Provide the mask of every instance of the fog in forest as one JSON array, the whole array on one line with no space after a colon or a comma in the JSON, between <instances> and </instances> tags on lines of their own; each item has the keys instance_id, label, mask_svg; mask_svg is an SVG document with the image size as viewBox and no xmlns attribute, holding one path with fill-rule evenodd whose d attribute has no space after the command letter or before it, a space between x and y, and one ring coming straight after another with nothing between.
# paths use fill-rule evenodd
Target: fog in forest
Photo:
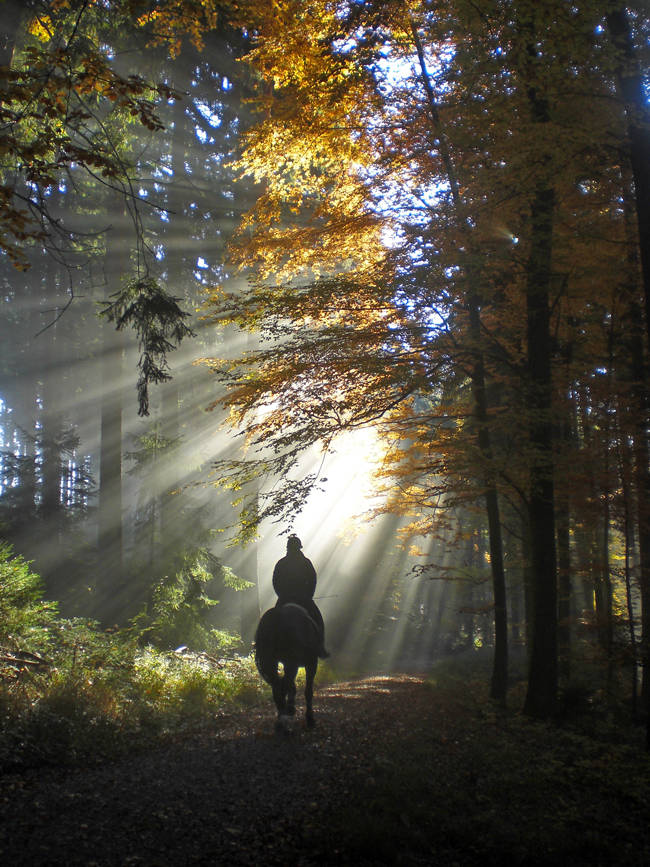
<instances>
[{"instance_id":1,"label":"fog in forest","mask_svg":"<svg viewBox=\"0 0 650 867\"><path fill-rule=\"evenodd\" d=\"M255 200L256 188L233 178L228 165L251 118L245 73L235 62L240 49L214 37L200 54L188 43L175 61L152 50L143 55L128 46L115 57L121 70L165 80L184 95L157 108L166 130L152 133L136 123L112 130L133 180L132 189L114 187L74 168L46 193L55 233L45 244L28 248L29 270L18 271L2 257L2 360L0 384L0 533L43 579L45 597L57 601L61 616L97 619L104 627L124 626L156 605L203 596L218 603L193 609L203 627L244 639L238 648L248 650L259 614L275 602L271 579L274 563L284 555L287 532L297 532L319 575L316 597L326 619L328 645L341 669L411 669L424 666L439 655L492 643L492 614L487 610L486 563L479 532L470 529L466 543L473 559L468 580L438 582L412 572L413 565L446 556L431 547L416 558L399 538L400 516L383 515L368 523L362 517L372 504L372 473L376 444L366 431L340 440L328 454L308 453L303 462L304 473L315 471L322 481L292 523L264 521L259 538L245 548L229 545L238 511L233 492L221 490L211 464L217 459L246 457L243 439L227 428L223 409L210 407L224 392L203 358L227 358L247 348L246 338L200 318L206 288L222 283L228 288L244 277L227 272L226 247L241 218ZM100 302L110 299L137 272L157 279L191 316L188 323L195 333L168 356L172 380L149 388L149 416L139 416L136 389L140 352L135 334L99 318ZM183 644L200 649L201 637L181 623L150 635L163 648Z\"/></svg>"}]
</instances>

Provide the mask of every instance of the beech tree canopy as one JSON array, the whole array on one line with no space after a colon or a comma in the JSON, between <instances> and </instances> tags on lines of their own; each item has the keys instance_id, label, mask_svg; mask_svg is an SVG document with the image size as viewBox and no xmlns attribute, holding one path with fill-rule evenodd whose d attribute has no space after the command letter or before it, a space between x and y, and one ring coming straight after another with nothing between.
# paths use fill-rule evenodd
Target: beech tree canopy
<instances>
[{"instance_id":1,"label":"beech tree canopy","mask_svg":"<svg viewBox=\"0 0 650 867\"><path fill-rule=\"evenodd\" d=\"M244 535L266 517L292 514L317 478L293 479L300 452L317 442L327 451L338 436L356 426L373 425L386 446L380 473L386 497L380 508L411 515L405 535L429 537L447 526L452 512L493 492L522 520L530 564L531 610L530 690L526 708L536 717L553 714L557 694L558 626L556 523L559 501L575 521L588 503L610 511L616 494L614 449L633 448L646 471L648 425L634 426L640 400L645 406L645 367L631 369L646 276L643 185L650 152L638 129L648 130L649 111L642 84L647 70L647 19L639 6L618 10L593 2L572 5L551 3L353 3L301 2L274 4L259 21L249 60L264 81L257 100L263 119L249 132L239 166L265 187L241 228L232 255L249 276L248 290L215 292L209 304L214 319L260 333L262 344L221 369L233 424L245 428L254 456L218 466L224 482L236 487L255 470L285 479L243 513ZM646 525L645 492L638 490L637 520ZM647 575L642 564L642 591L647 609ZM630 75L642 89L631 95ZM498 516L490 536L501 532Z\"/></svg>"}]
</instances>

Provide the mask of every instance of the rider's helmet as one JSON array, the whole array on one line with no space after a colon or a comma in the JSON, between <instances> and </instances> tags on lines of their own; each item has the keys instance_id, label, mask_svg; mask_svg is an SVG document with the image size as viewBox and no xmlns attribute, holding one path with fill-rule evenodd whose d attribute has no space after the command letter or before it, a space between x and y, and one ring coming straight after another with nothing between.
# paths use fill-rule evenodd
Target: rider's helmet
<instances>
[{"instance_id":1,"label":"rider's helmet","mask_svg":"<svg viewBox=\"0 0 650 867\"><path fill-rule=\"evenodd\" d=\"M291 534L287 540L287 552L297 552L302 548L302 544L299 538L296 534Z\"/></svg>"}]
</instances>

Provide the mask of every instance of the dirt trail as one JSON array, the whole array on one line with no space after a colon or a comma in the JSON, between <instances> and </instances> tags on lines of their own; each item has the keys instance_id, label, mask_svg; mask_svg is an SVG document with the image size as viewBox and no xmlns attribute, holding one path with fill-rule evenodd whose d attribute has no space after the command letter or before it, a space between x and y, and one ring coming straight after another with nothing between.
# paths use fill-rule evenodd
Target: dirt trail
<instances>
[{"instance_id":1,"label":"dirt trail","mask_svg":"<svg viewBox=\"0 0 650 867\"><path fill-rule=\"evenodd\" d=\"M398 739L405 731L403 713L422 692L421 680L405 678L374 678L320 689L315 698L316 728L306 729L300 710L291 736L275 737L272 705L226 712L216 720L212 731L118 760L88 767L44 769L0 779L0 863L5 867L181 867L185 865L320 865L339 862L340 856L323 842L322 816L347 793L346 781L364 772L357 757L365 755L373 739Z\"/></svg>"},{"instance_id":2,"label":"dirt trail","mask_svg":"<svg viewBox=\"0 0 650 867\"><path fill-rule=\"evenodd\" d=\"M48 769L0 778L0 867L185 867L189 865L324 867L606 867L650 867L650 756L643 750L643 732L613 726L594 737L569 726L531 723L516 712L522 697L513 690L511 710L504 713L488 702L483 682L436 686L416 677L370 678L320 689L315 696L316 729L306 729L300 713L291 736L275 737L273 705L224 712L206 731L117 760L85 767Z\"/></svg>"}]
</instances>

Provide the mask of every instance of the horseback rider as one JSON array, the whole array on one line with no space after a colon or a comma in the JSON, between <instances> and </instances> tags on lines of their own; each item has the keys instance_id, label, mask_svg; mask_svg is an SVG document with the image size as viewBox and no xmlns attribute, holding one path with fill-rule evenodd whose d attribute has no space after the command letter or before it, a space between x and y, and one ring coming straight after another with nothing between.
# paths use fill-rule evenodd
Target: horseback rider
<instances>
[{"instance_id":1,"label":"horseback rider","mask_svg":"<svg viewBox=\"0 0 650 867\"><path fill-rule=\"evenodd\" d=\"M302 552L302 543L296 534L291 534L287 541L287 555L278 561L274 569L272 583L278 598L276 608L291 602L304 608L319 630L320 641L319 657L326 660L330 655L324 648L324 623L322 615L313 598L316 589L317 575L312 563Z\"/></svg>"}]
</instances>

